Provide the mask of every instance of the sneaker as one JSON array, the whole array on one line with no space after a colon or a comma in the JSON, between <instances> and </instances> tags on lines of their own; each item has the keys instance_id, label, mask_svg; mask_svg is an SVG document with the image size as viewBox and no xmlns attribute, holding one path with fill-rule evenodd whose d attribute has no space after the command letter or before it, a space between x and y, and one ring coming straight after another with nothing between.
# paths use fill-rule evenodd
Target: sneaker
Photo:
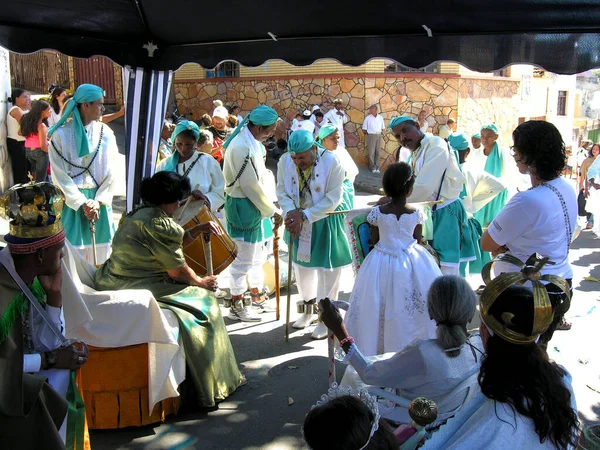
<instances>
[{"instance_id":1,"label":"sneaker","mask_svg":"<svg viewBox=\"0 0 600 450\"><path fill-rule=\"evenodd\" d=\"M372 173L377 173L376 169L372 169Z\"/></svg>"},{"instance_id":2,"label":"sneaker","mask_svg":"<svg viewBox=\"0 0 600 450\"><path fill-rule=\"evenodd\" d=\"M375 169L375 173L379 174L380 172L380 170L379 169Z\"/></svg>"},{"instance_id":3,"label":"sneaker","mask_svg":"<svg viewBox=\"0 0 600 450\"><path fill-rule=\"evenodd\" d=\"M215 292L215 297L218 299L222 299L226 297L228 295L226 291L219 289L218 288Z\"/></svg>"},{"instance_id":4,"label":"sneaker","mask_svg":"<svg viewBox=\"0 0 600 450\"><path fill-rule=\"evenodd\" d=\"M259 322L263 320L251 312L249 307L245 306L241 308L236 308L232 307L227 317L231 320L238 320L244 322Z\"/></svg>"}]
</instances>

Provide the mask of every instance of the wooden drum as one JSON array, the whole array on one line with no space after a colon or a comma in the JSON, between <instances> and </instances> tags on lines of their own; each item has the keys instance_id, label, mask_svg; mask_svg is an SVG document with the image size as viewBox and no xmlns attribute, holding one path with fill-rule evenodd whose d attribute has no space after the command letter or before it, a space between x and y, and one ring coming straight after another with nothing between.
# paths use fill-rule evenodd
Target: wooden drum
<instances>
[{"instance_id":1,"label":"wooden drum","mask_svg":"<svg viewBox=\"0 0 600 450\"><path fill-rule=\"evenodd\" d=\"M213 275L217 275L227 268L237 256L237 245L226 232L219 220L210 210L206 205L203 205L196 214L190 207L179 221L182 227L187 230L199 224L211 221L215 222L223 228L224 234L220 236L211 234L210 240L212 252ZM204 248L202 235L192 243L183 249L185 258L188 265L195 271L198 276L206 276L207 272L204 253Z\"/></svg>"}]
</instances>

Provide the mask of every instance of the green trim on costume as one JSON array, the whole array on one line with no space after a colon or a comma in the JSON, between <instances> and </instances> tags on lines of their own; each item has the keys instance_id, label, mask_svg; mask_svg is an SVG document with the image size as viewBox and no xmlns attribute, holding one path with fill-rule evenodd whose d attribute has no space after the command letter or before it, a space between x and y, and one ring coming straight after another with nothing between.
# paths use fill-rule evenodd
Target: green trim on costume
<instances>
[{"instance_id":1,"label":"green trim on costume","mask_svg":"<svg viewBox=\"0 0 600 450\"><path fill-rule=\"evenodd\" d=\"M76 371L71 371L69 384L66 397L68 404L66 438L65 446L67 450L84 450L85 428L85 408L83 399L77 387L76 380Z\"/></svg>"},{"instance_id":2,"label":"green trim on costume","mask_svg":"<svg viewBox=\"0 0 600 450\"><path fill-rule=\"evenodd\" d=\"M20 320L27 308L29 302L24 293L19 292L10 303L0 319L0 342L1 344L10 332L16 320ZM36 277L30 289L35 297L41 304L45 304L44 301L46 294L38 279Z\"/></svg>"},{"instance_id":3,"label":"green trim on costume","mask_svg":"<svg viewBox=\"0 0 600 450\"><path fill-rule=\"evenodd\" d=\"M90 229L89 220L86 218L82 206L77 211L72 209L65 205L63 211L62 220L67 240L75 247L88 246L92 245L91 233ZM99 218L96 224L96 229L95 238L96 244L103 244L110 243L115 232L115 228L112 219L112 207L105 205L101 205L99 211ZM95 199L97 188L80 188L79 191L88 199Z\"/></svg>"},{"instance_id":4,"label":"green trim on costume","mask_svg":"<svg viewBox=\"0 0 600 450\"><path fill-rule=\"evenodd\" d=\"M226 195L225 205L226 225L227 231L231 238L243 239L245 242L254 243L262 242L273 236L272 226L270 218L263 218L260 212L248 198L234 198Z\"/></svg>"}]
</instances>

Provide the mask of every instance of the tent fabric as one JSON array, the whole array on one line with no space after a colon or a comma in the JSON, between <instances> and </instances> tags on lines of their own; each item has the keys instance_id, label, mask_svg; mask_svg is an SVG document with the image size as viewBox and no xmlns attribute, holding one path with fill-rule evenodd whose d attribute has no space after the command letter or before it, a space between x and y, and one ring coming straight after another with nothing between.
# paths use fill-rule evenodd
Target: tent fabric
<instances>
[{"instance_id":1,"label":"tent fabric","mask_svg":"<svg viewBox=\"0 0 600 450\"><path fill-rule=\"evenodd\" d=\"M269 59L281 59L296 65L308 65L321 58L333 58L345 64L359 65L373 58L388 58L410 67L420 68L436 61L456 61L478 71L496 70L512 63L531 63L557 73L577 73L600 65L600 3L596 0L457 0L453 2L434 0L425 7L418 2L371 2L366 9L363 1L348 0L343 4L323 2L304 2L301 6L268 0L257 3L242 1L205 3L186 0L104 0L100 2L84 2L76 0L12 0L0 15L0 45L17 52L26 53L49 47L79 58L103 54L123 66L142 67L158 70L173 70L188 62L195 62L210 69L227 60L233 60L247 66L257 66ZM158 46L151 57L143 46L150 42Z\"/></svg>"}]
</instances>

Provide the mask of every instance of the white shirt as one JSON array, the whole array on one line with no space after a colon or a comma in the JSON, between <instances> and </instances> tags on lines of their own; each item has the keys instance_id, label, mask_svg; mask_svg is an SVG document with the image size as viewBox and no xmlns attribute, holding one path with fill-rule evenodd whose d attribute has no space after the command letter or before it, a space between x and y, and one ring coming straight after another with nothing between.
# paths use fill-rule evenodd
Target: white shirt
<instances>
[{"instance_id":1,"label":"white shirt","mask_svg":"<svg viewBox=\"0 0 600 450\"><path fill-rule=\"evenodd\" d=\"M53 107L51 107L51 114L49 118L47 119L49 128L55 125L60 119L61 115L60 113L58 114L55 112Z\"/></svg>"},{"instance_id":2,"label":"white shirt","mask_svg":"<svg viewBox=\"0 0 600 450\"><path fill-rule=\"evenodd\" d=\"M533 254L537 252L543 257L548 257L555 265L545 265L542 269L541 274L554 274L569 280L574 276L568 258L568 238L567 227L561 203L554 191L547 187L541 185L529 190L517 193L506 205L488 227L488 232L491 238L500 246L506 245L509 249L509 253L524 262ZM566 205L571 232L575 230L578 210L576 193L568 181L559 177L547 183L556 188L562 195ZM497 263L495 269L495 273L519 271L517 267L509 264Z\"/></svg>"},{"instance_id":3,"label":"white shirt","mask_svg":"<svg viewBox=\"0 0 600 450\"><path fill-rule=\"evenodd\" d=\"M22 115L26 114L29 111L23 111L17 106L13 106L9 111L7 115L7 137L17 141L25 141L26 137L19 135L20 125L19 121L18 121L10 114L13 110L17 109L21 110Z\"/></svg>"},{"instance_id":4,"label":"white shirt","mask_svg":"<svg viewBox=\"0 0 600 450\"><path fill-rule=\"evenodd\" d=\"M466 195L462 200L466 211L469 218L497 196L501 192L505 189L505 185L499 179L484 171L479 170L467 161L461 165L461 169L466 179L465 187Z\"/></svg>"},{"instance_id":5,"label":"white shirt","mask_svg":"<svg viewBox=\"0 0 600 450\"><path fill-rule=\"evenodd\" d=\"M239 125L243 120L243 116L239 115L237 116L238 124Z\"/></svg>"},{"instance_id":6,"label":"white shirt","mask_svg":"<svg viewBox=\"0 0 600 450\"><path fill-rule=\"evenodd\" d=\"M345 148L344 126L349 120L348 115L342 110L339 111L342 115L338 115L338 110L333 108L324 115L324 123L331 123L336 126L340 134L340 138L339 145Z\"/></svg>"},{"instance_id":7,"label":"white shirt","mask_svg":"<svg viewBox=\"0 0 600 450\"><path fill-rule=\"evenodd\" d=\"M399 155L398 162L407 162L409 158L411 153L409 149L404 147L401 147L399 153L398 152Z\"/></svg>"},{"instance_id":8,"label":"white shirt","mask_svg":"<svg viewBox=\"0 0 600 450\"><path fill-rule=\"evenodd\" d=\"M429 125L427 121L425 120L424 124L422 125L424 126L420 126L420 130L424 133L426 133L428 131L429 127Z\"/></svg>"},{"instance_id":9,"label":"white shirt","mask_svg":"<svg viewBox=\"0 0 600 450\"><path fill-rule=\"evenodd\" d=\"M313 133L315 128L315 124L309 119L305 120L303 120L298 122L295 129L292 131L296 131L301 129L304 130L308 131L312 134Z\"/></svg>"},{"instance_id":10,"label":"white shirt","mask_svg":"<svg viewBox=\"0 0 600 450\"><path fill-rule=\"evenodd\" d=\"M362 129L366 131L369 134L382 134L385 130L385 125L383 117L379 113L375 116L370 114L366 116L362 126Z\"/></svg>"}]
</instances>

